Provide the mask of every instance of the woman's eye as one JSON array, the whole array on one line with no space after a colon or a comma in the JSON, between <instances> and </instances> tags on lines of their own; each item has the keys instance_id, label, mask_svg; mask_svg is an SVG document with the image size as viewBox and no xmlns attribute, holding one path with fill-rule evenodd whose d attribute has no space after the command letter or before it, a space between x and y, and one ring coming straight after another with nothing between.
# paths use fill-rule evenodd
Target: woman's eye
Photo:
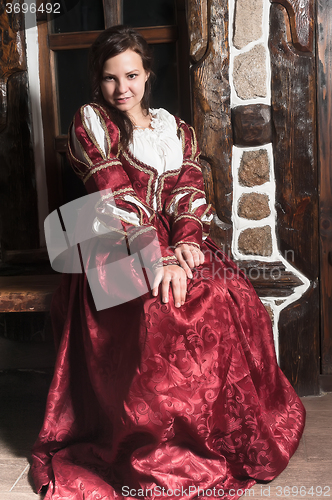
<instances>
[{"instance_id":1,"label":"woman's eye","mask_svg":"<svg viewBox=\"0 0 332 500\"><path fill-rule=\"evenodd\" d=\"M104 79L106 81L112 81L115 79L111 76L105 76Z\"/></svg>"},{"instance_id":2,"label":"woman's eye","mask_svg":"<svg viewBox=\"0 0 332 500\"><path fill-rule=\"evenodd\" d=\"M129 77L129 79L133 79L137 77L137 74L131 74L127 77Z\"/></svg>"}]
</instances>

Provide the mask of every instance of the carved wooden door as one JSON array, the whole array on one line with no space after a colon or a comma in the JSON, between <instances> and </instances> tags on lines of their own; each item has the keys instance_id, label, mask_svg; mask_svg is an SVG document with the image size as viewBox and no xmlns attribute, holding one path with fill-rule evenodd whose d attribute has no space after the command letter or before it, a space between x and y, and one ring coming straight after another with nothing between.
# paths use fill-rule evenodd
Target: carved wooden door
<instances>
[{"instance_id":1,"label":"carved wooden door","mask_svg":"<svg viewBox=\"0 0 332 500\"><path fill-rule=\"evenodd\" d=\"M228 250L230 246L232 231L232 169L231 165L232 145L259 145L271 140L274 154L274 171L276 182L277 238L280 254L291 257L291 265L309 280L309 285L304 294L281 312L279 323L279 341L280 365L300 394L314 394L331 382L325 375L332 374L332 283L331 208L332 204L330 163L332 126L331 101L331 51L332 1L318 1L316 42L314 0L271 0L269 45L271 60L271 106L263 110L270 116L267 122L253 126L262 110L255 106L240 106L235 110L230 107L228 27L228 3L224 0L187 0L193 105L193 121L201 148L208 193L220 220L212 229L213 237ZM319 134L317 143L317 117ZM319 209L319 185L320 189L320 214ZM316 98L319 104L317 115Z\"/></svg>"},{"instance_id":2,"label":"carved wooden door","mask_svg":"<svg viewBox=\"0 0 332 500\"><path fill-rule=\"evenodd\" d=\"M318 156L320 169L319 174L320 200L320 275L321 309L321 385L324 390L332 391L332 0L317 0L317 89L318 121Z\"/></svg>"}]
</instances>

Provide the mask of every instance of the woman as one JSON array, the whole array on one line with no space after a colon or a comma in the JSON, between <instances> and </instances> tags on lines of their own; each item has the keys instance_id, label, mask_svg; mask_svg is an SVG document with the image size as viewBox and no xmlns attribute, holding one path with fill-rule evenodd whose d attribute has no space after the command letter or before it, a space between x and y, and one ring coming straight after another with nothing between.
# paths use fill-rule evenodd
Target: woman
<instances>
[{"instance_id":1,"label":"woman","mask_svg":"<svg viewBox=\"0 0 332 500\"><path fill-rule=\"evenodd\" d=\"M109 499L123 497L207 498L211 496L236 499L258 480L271 480L283 470L297 447L303 430L305 411L299 399L277 365L269 316L246 278L207 235L212 215L211 206L206 204L202 176L198 161L199 153L193 129L164 110L151 110L148 103L151 69L149 47L141 36L129 28L118 26L104 31L93 45L91 53L94 102L84 106L76 113L70 133L69 148L72 165L85 184L88 193L104 192L91 221L96 238L90 240L86 267L97 269L99 285L112 296L118 293L121 299L115 307L97 308L84 275L65 275L59 293L54 297L52 311L55 332L59 333L57 363L48 399L45 422L33 451L33 474L37 490L48 484L47 499ZM127 300L110 286L106 263L115 262L140 290L142 282L134 267L134 256L148 248L151 264L152 290ZM125 259L124 246L130 250Z\"/></svg>"}]
</instances>

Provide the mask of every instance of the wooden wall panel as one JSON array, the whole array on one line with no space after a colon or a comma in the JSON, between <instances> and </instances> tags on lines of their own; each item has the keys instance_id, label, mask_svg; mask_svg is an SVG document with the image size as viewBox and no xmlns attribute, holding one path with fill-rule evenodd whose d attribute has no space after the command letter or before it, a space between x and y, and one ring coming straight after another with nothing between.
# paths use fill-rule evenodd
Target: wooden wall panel
<instances>
[{"instance_id":1,"label":"wooden wall panel","mask_svg":"<svg viewBox=\"0 0 332 500\"><path fill-rule=\"evenodd\" d=\"M289 18L284 7L274 3L271 7L270 26L270 44L272 79L272 102L273 140L276 186L277 232L279 247L284 256L312 282L311 291L281 314L279 326L279 340L282 363L282 367L300 394L312 394L318 392L319 358L319 305L318 282L319 273L318 244L318 183L316 149L316 92L315 59L314 53L302 52L295 49L290 36ZM311 20L307 19L308 25L311 26Z\"/></svg>"},{"instance_id":2,"label":"wooden wall panel","mask_svg":"<svg viewBox=\"0 0 332 500\"><path fill-rule=\"evenodd\" d=\"M272 112L274 133L273 138L276 184L276 198L278 217L278 230L280 249L283 254L288 251L296 267L311 280L317 279L319 267L317 255L318 247L318 180L316 150L316 92L315 59L314 54L302 54L295 50L287 36L288 17L284 8L276 4L271 7L271 30L270 43L272 74Z\"/></svg>"},{"instance_id":3,"label":"wooden wall panel","mask_svg":"<svg viewBox=\"0 0 332 500\"><path fill-rule=\"evenodd\" d=\"M295 48L301 51L313 53L314 47L313 48L314 38L314 4L313 0L270 0L282 5L286 8L290 21L290 30L292 39L292 43Z\"/></svg>"},{"instance_id":4,"label":"wooden wall panel","mask_svg":"<svg viewBox=\"0 0 332 500\"><path fill-rule=\"evenodd\" d=\"M322 347L321 360L322 375L332 375L332 369L332 169L332 50L332 0L317 0L317 83L318 94L317 98L318 108L318 139L320 174L320 239L321 249L320 253L321 291L321 343Z\"/></svg>"},{"instance_id":5,"label":"wooden wall panel","mask_svg":"<svg viewBox=\"0 0 332 500\"><path fill-rule=\"evenodd\" d=\"M280 366L282 370L293 385L300 396L319 394L320 389L319 384L319 341L318 337L319 315L319 288L315 281L301 299L293 304L284 312L282 312L279 322L279 348ZM313 324L316 320L317 324Z\"/></svg>"},{"instance_id":6,"label":"wooden wall panel","mask_svg":"<svg viewBox=\"0 0 332 500\"><path fill-rule=\"evenodd\" d=\"M188 24L191 43L190 54L192 61L191 75L192 79L193 121L201 151L201 156L211 167L214 194L212 194L213 204L220 220L227 225L221 237L226 251L228 252L231 240L232 186L231 161L232 137L230 103L229 70L228 21L228 0L212 0L206 3L202 0L200 10L207 8L206 25L200 25L199 30L203 38L202 43L197 46L197 23L196 16L197 0L187 0L187 11L189 15Z\"/></svg>"}]
</instances>

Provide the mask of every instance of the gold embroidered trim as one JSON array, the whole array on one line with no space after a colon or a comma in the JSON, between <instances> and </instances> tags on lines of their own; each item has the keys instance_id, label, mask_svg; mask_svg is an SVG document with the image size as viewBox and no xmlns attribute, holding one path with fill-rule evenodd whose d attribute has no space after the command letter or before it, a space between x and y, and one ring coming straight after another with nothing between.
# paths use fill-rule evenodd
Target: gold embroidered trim
<instances>
[{"instance_id":1,"label":"gold embroidered trim","mask_svg":"<svg viewBox=\"0 0 332 500\"><path fill-rule=\"evenodd\" d=\"M197 242L185 241L180 241L175 244L175 248L181 244L184 244L193 245L199 248L200 248L200 246Z\"/></svg>"},{"instance_id":2,"label":"gold embroidered trim","mask_svg":"<svg viewBox=\"0 0 332 500\"><path fill-rule=\"evenodd\" d=\"M206 209L201 216L201 219L211 210L212 206L212 204L208 204ZM210 221L205 221L204 223L209 225L212 222ZM213 213L209 214L212 215L212 214Z\"/></svg>"},{"instance_id":3,"label":"gold embroidered trim","mask_svg":"<svg viewBox=\"0 0 332 500\"><path fill-rule=\"evenodd\" d=\"M100 204L107 199L111 198L111 197L113 198L123 192L133 192L135 191L131 188L124 188L114 192L112 191L109 193L102 196L100 200L96 205L96 209Z\"/></svg>"},{"instance_id":4,"label":"gold embroidered trim","mask_svg":"<svg viewBox=\"0 0 332 500\"><path fill-rule=\"evenodd\" d=\"M190 166L191 166L197 169L201 172L202 172L201 166L199 165L200 164L191 160L184 160L183 165Z\"/></svg>"},{"instance_id":5,"label":"gold embroidered trim","mask_svg":"<svg viewBox=\"0 0 332 500\"><path fill-rule=\"evenodd\" d=\"M182 214L175 218L174 223L175 223L184 218L192 219L200 223L200 224L203 228L203 224L201 220L196 216L188 214Z\"/></svg>"},{"instance_id":6,"label":"gold embroidered trim","mask_svg":"<svg viewBox=\"0 0 332 500\"><path fill-rule=\"evenodd\" d=\"M194 194L193 192L189 199L189 202L188 211L192 213L196 212L194 210L193 212L192 205L193 199L196 195L197 193L194 192Z\"/></svg>"},{"instance_id":7,"label":"gold embroidered trim","mask_svg":"<svg viewBox=\"0 0 332 500\"><path fill-rule=\"evenodd\" d=\"M139 225L143 225L145 216L150 222L154 216L154 211L152 211L152 214L148 216L144 210L140 206L135 204L134 201L126 200L121 195L124 193L129 193L131 197L141 203L143 202L137 196L133 188L129 187L125 188L107 194L102 196L100 200L97 203L95 207L97 209L106 199L113 198L116 208L117 206L115 197L123 200L132 205L136 208L139 213L137 214L134 210L127 213L134 213L139 216L140 221ZM149 211L153 210L150 207L146 207ZM127 211L124 209L119 207L119 210ZM122 221L121 217L118 217L112 214L116 218L120 218ZM124 220L124 222L131 223Z\"/></svg>"},{"instance_id":8,"label":"gold embroidered trim","mask_svg":"<svg viewBox=\"0 0 332 500\"><path fill-rule=\"evenodd\" d=\"M106 160L106 156L105 155L101 149L93 133L87 126L85 119L84 110L89 106L95 111L93 107L89 105L86 105L82 106L80 110L81 120L84 128L87 134L91 141L99 152L101 156L104 160Z\"/></svg>"},{"instance_id":9,"label":"gold embroidered trim","mask_svg":"<svg viewBox=\"0 0 332 500\"><path fill-rule=\"evenodd\" d=\"M186 187L174 188L171 193L172 194L183 191L188 192L188 191L191 192L191 191L195 193L193 194L199 193L204 195L205 198L205 191L192 187L188 186Z\"/></svg>"},{"instance_id":10,"label":"gold embroidered trim","mask_svg":"<svg viewBox=\"0 0 332 500\"><path fill-rule=\"evenodd\" d=\"M111 233L117 233L123 235L121 236L126 236L126 232L125 231L115 227L111 226L108 225L98 219L101 224L106 228L110 231L109 232L104 234L98 235L98 237L110 237L111 235Z\"/></svg>"},{"instance_id":11,"label":"gold embroidered trim","mask_svg":"<svg viewBox=\"0 0 332 500\"><path fill-rule=\"evenodd\" d=\"M110 161L100 166L94 168L88 172L86 176L83 180L84 184L85 184L90 177L94 174L99 171L107 168L114 165L122 166L120 161L116 159Z\"/></svg>"},{"instance_id":12,"label":"gold embroidered trim","mask_svg":"<svg viewBox=\"0 0 332 500\"><path fill-rule=\"evenodd\" d=\"M162 207L161 196L166 178L174 176L179 174L181 170L181 168L179 169L166 171L165 173L161 174L158 180L157 190L156 191L157 209L161 211Z\"/></svg>"},{"instance_id":13,"label":"gold embroidered trim","mask_svg":"<svg viewBox=\"0 0 332 500\"><path fill-rule=\"evenodd\" d=\"M73 153L71 146L71 129L73 125L73 122L69 129L68 136L68 152L70 157L73 170L76 172L79 177L84 177L84 176L88 170L88 166L93 164L92 162L86 154L83 148L82 148L84 153L86 156L88 163L88 165L77 158L76 157ZM84 167L84 172L78 169L78 167L73 163L80 164ZM78 142L81 146L80 142L78 140Z\"/></svg>"},{"instance_id":14,"label":"gold embroidered trim","mask_svg":"<svg viewBox=\"0 0 332 500\"><path fill-rule=\"evenodd\" d=\"M152 266L153 269L155 270L162 267L169 265L179 265L180 267L180 264L176 257L175 256L168 259L169 258L161 258L156 261Z\"/></svg>"},{"instance_id":15,"label":"gold embroidered trim","mask_svg":"<svg viewBox=\"0 0 332 500\"><path fill-rule=\"evenodd\" d=\"M191 159L194 160L196 156L198 147L197 148L197 143L196 134L193 128L194 127L189 126L189 130L191 131L191 149L192 147Z\"/></svg>"},{"instance_id":16,"label":"gold embroidered trim","mask_svg":"<svg viewBox=\"0 0 332 500\"><path fill-rule=\"evenodd\" d=\"M108 150L107 158L110 158L111 152L111 142L108 129L105 121L100 111L101 110L94 106L92 106L93 108L100 120L102 128L103 128L107 142Z\"/></svg>"},{"instance_id":17,"label":"gold embroidered trim","mask_svg":"<svg viewBox=\"0 0 332 500\"><path fill-rule=\"evenodd\" d=\"M156 229L152 226L143 226L142 229L134 233L128 240L129 246L134 240L134 239L140 235L145 233L151 230L155 230Z\"/></svg>"},{"instance_id":18,"label":"gold embroidered trim","mask_svg":"<svg viewBox=\"0 0 332 500\"><path fill-rule=\"evenodd\" d=\"M114 197L117 196L119 197L120 194L125 193L132 193L136 195L136 194L133 188L132 187L128 187L128 188L119 189L119 190L113 192Z\"/></svg>"},{"instance_id":19,"label":"gold embroidered trim","mask_svg":"<svg viewBox=\"0 0 332 500\"><path fill-rule=\"evenodd\" d=\"M152 183L154 183L155 179L154 180L155 175L154 173L146 168L145 168L132 160L125 151L121 151L124 157L130 164L130 165L139 170L149 175L149 178L147 190L147 195L146 202L149 207L149 203L150 203L153 191L152 190Z\"/></svg>"},{"instance_id":20,"label":"gold embroidered trim","mask_svg":"<svg viewBox=\"0 0 332 500\"><path fill-rule=\"evenodd\" d=\"M185 148L185 133L182 127L178 127L180 128L181 139L182 141L182 152L184 158ZM181 122L180 124L184 123L185 122Z\"/></svg>"}]
</instances>

